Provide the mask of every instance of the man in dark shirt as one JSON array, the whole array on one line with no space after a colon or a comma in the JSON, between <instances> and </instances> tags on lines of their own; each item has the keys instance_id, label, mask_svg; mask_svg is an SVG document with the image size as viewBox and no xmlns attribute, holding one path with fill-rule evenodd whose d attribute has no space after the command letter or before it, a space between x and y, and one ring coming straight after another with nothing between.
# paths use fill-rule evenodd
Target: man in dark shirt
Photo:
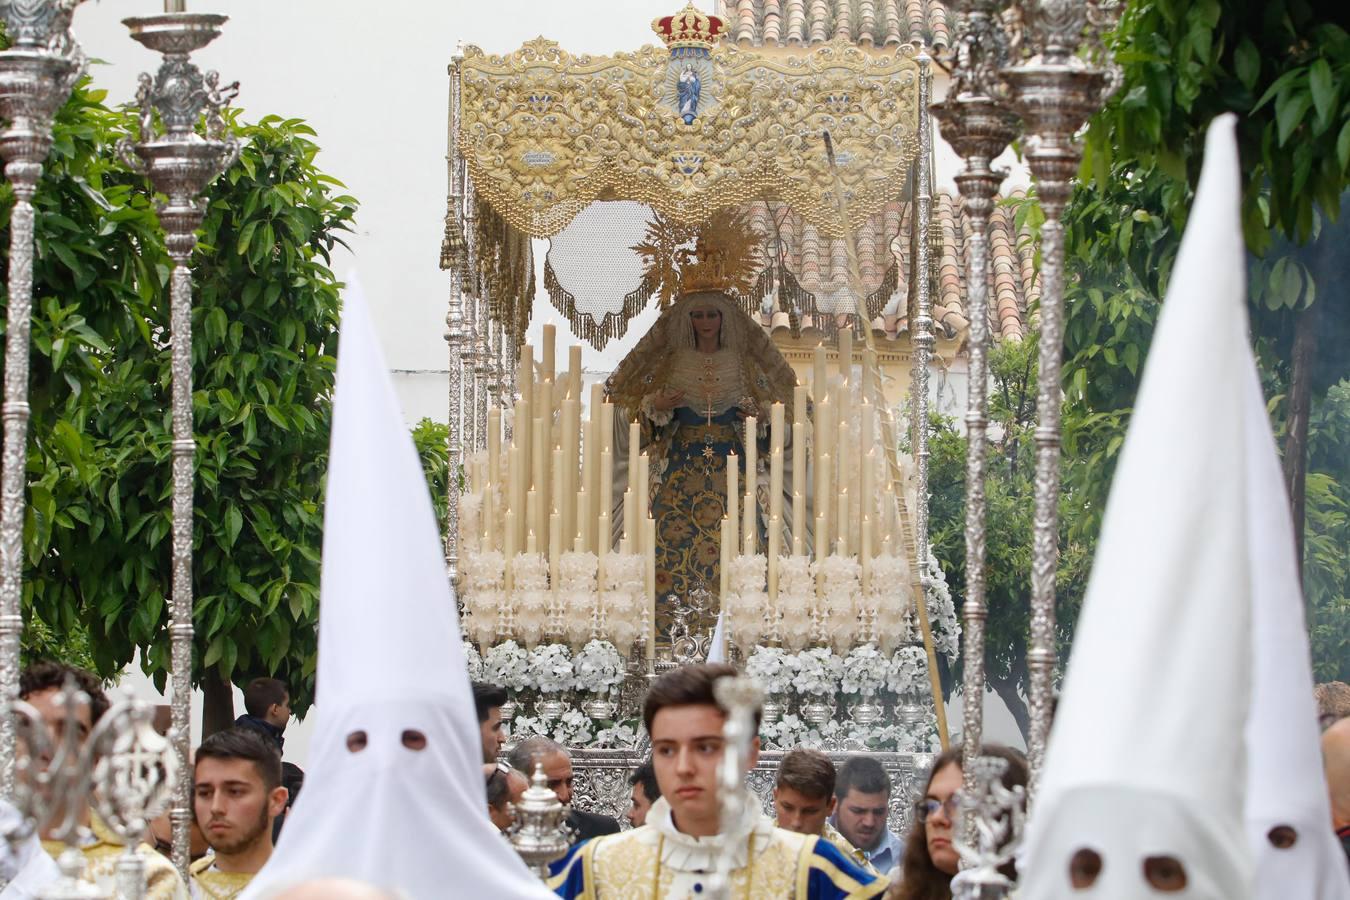
<instances>
[{"instance_id":1,"label":"man in dark shirt","mask_svg":"<svg viewBox=\"0 0 1350 900\"><path fill-rule=\"evenodd\" d=\"M612 817L589 812L571 807L574 776L569 753L565 747L545 737L534 735L519 742L508 754L508 761L511 767L520 771L532 779L536 764L542 765L550 789L554 791L559 801L570 808L566 820L568 825L574 829L577 841L583 841L601 835L616 833L621 829L618 821Z\"/></svg>"},{"instance_id":2,"label":"man in dark shirt","mask_svg":"<svg viewBox=\"0 0 1350 900\"><path fill-rule=\"evenodd\" d=\"M244 691L245 713L236 719L235 725L258 731L275 743L279 753L284 752L284 732L291 716L288 687L277 678L260 677L251 681ZM301 790L305 773L294 763L282 761L282 784L288 791L287 807L273 821L273 841L279 837L285 818Z\"/></svg>"}]
</instances>

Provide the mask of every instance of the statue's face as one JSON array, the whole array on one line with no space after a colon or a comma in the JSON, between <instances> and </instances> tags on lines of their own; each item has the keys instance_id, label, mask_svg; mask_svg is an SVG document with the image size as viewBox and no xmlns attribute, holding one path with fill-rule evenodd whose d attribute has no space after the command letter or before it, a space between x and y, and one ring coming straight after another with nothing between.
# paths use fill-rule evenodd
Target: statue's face
<instances>
[{"instance_id":1,"label":"statue's face","mask_svg":"<svg viewBox=\"0 0 1350 900\"><path fill-rule=\"evenodd\" d=\"M710 337L717 338L720 334L722 319L722 312L715 307L697 307L690 312L691 321L696 337L701 338Z\"/></svg>"}]
</instances>

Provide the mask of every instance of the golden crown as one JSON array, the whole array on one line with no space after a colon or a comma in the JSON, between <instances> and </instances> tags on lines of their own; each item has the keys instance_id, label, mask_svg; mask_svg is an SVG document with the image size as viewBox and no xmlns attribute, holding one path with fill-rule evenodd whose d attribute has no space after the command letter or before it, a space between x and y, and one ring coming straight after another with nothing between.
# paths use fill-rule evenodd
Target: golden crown
<instances>
[{"instance_id":1,"label":"golden crown","mask_svg":"<svg viewBox=\"0 0 1350 900\"><path fill-rule=\"evenodd\" d=\"M670 49L690 47L711 50L724 32L724 21L719 17L707 14L699 10L691 3L678 13L653 20L652 29Z\"/></svg>"}]
</instances>

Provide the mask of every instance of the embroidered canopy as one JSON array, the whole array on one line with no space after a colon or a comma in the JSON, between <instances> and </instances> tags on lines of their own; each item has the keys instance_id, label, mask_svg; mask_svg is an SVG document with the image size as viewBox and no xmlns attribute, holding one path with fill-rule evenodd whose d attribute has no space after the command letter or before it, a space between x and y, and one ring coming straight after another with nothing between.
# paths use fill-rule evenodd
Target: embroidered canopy
<instances>
[{"instance_id":1,"label":"embroidered canopy","mask_svg":"<svg viewBox=\"0 0 1350 900\"><path fill-rule=\"evenodd\" d=\"M502 57L467 47L460 68L461 108L458 144L477 193L512 227L537 239L552 236L595 200L636 200L678 221L696 225L719 209L760 200L779 200L827 235L840 233L837 204L822 133L830 132L853 226L857 227L903 193L918 147L918 64L906 51L872 54L839 40L797 56L717 45L708 50L652 47L610 56L574 56L541 37Z\"/></svg>"}]
</instances>

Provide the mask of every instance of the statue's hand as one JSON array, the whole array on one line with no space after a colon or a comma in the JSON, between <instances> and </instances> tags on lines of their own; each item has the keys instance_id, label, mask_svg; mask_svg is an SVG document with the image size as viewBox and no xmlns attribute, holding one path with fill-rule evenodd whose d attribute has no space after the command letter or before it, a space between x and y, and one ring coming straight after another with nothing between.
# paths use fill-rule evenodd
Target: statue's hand
<instances>
[{"instance_id":1,"label":"statue's hand","mask_svg":"<svg viewBox=\"0 0 1350 900\"><path fill-rule=\"evenodd\" d=\"M669 411L680 405L684 399L684 392L672 388L668 388L656 394L651 403L654 410L665 412Z\"/></svg>"}]
</instances>

